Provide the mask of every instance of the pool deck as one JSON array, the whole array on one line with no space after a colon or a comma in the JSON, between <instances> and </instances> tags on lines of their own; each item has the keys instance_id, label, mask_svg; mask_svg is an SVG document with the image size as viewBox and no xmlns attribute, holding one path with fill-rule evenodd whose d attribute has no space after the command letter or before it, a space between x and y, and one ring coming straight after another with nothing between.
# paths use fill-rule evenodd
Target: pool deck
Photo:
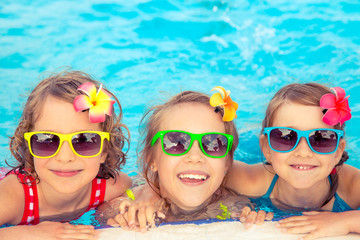
<instances>
[{"instance_id":1,"label":"pool deck","mask_svg":"<svg viewBox=\"0 0 360 240\"><path fill-rule=\"evenodd\" d=\"M144 233L125 231L120 228L108 228L102 229L99 240L119 240L128 239L145 240L158 239L193 240L226 239L259 240L297 240L303 235L299 234L297 235L280 233L280 230L275 227L276 222L266 222L261 226L253 226L252 228L245 230L243 225L239 222L218 222L216 223L197 225L193 224L177 225L164 225ZM349 234L345 236L321 238L321 240L351 240L360 239L360 234Z\"/></svg>"}]
</instances>

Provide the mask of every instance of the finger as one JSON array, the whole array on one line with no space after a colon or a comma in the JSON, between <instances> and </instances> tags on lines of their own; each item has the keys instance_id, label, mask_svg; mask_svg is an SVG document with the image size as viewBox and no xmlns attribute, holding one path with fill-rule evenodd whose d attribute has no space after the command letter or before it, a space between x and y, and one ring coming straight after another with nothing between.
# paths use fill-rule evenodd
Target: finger
<instances>
[{"instance_id":1,"label":"finger","mask_svg":"<svg viewBox=\"0 0 360 240\"><path fill-rule=\"evenodd\" d=\"M266 212L265 220L269 221L273 219L274 215L274 213L272 212L268 212L267 214Z\"/></svg>"},{"instance_id":2,"label":"finger","mask_svg":"<svg viewBox=\"0 0 360 240\"><path fill-rule=\"evenodd\" d=\"M66 229L94 229L94 226L90 225L75 225L67 223L64 223L63 226Z\"/></svg>"},{"instance_id":3,"label":"finger","mask_svg":"<svg viewBox=\"0 0 360 240\"><path fill-rule=\"evenodd\" d=\"M122 214L117 214L114 219L115 219L115 220L118 224L122 228L125 230L129 230L129 226L128 223Z\"/></svg>"},{"instance_id":4,"label":"finger","mask_svg":"<svg viewBox=\"0 0 360 240\"><path fill-rule=\"evenodd\" d=\"M292 234L310 233L317 230L316 227L317 226L311 225L307 224L309 225L297 226L298 227L284 228L280 230L283 232L284 232Z\"/></svg>"},{"instance_id":5,"label":"finger","mask_svg":"<svg viewBox=\"0 0 360 240\"><path fill-rule=\"evenodd\" d=\"M245 222L247 218L248 215L251 211L250 207L246 206L242 209L240 216L240 220L241 222Z\"/></svg>"},{"instance_id":6,"label":"finger","mask_svg":"<svg viewBox=\"0 0 360 240\"><path fill-rule=\"evenodd\" d=\"M311 211L309 212L304 212L301 214L309 216L315 215L317 215L321 212L314 211Z\"/></svg>"},{"instance_id":7,"label":"finger","mask_svg":"<svg viewBox=\"0 0 360 240\"><path fill-rule=\"evenodd\" d=\"M304 240L311 240L316 239L321 237L325 237L320 234L318 233L320 232L316 231L314 232L313 232L299 239Z\"/></svg>"},{"instance_id":8,"label":"finger","mask_svg":"<svg viewBox=\"0 0 360 240\"><path fill-rule=\"evenodd\" d=\"M266 212L262 210L258 211L255 221L255 224L258 225L264 224L262 223L266 220L265 219Z\"/></svg>"},{"instance_id":9,"label":"finger","mask_svg":"<svg viewBox=\"0 0 360 240\"><path fill-rule=\"evenodd\" d=\"M96 231L92 234L80 233L72 233L60 234L56 236L57 238L62 239L68 239L85 240L91 240L98 239L98 234L99 236L100 231Z\"/></svg>"},{"instance_id":10,"label":"finger","mask_svg":"<svg viewBox=\"0 0 360 240\"><path fill-rule=\"evenodd\" d=\"M135 226L136 222L136 215L138 208L137 204L134 204L128 207L128 213L127 215L128 219L128 223L130 227L133 226Z\"/></svg>"},{"instance_id":11,"label":"finger","mask_svg":"<svg viewBox=\"0 0 360 240\"><path fill-rule=\"evenodd\" d=\"M145 213L148 224L151 227L155 227L154 211L154 206L150 205L152 206L148 206L146 209L146 212Z\"/></svg>"},{"instance_id":12,"label":"finger","mask_svg":"<svg viewBox=\"0 0 360 240\"><path fill-rule=\"evenodd\" d=\"M303 226L311 224L307 221L292 221L290 222L281 222L281 223L279 222L276 226L283 228L289 228Z\"/></svg>"},{"instance_id":13,"label":"finger","mask_svg":"<svg viewBox=\"0 0 360 240\"><path fill-rule=\"evenodd\" d=\"M306 216L293 216L295 217L291 217L279 220L279 223L283 223L295 221L304 221L308 220L308 217Z\"/></svg>"},{"instance_id":14,"label":"finger","mask_svg":"<svg viewBox=\"0 0 360 240\"><path fill-rule=\"evenodd\" d=\"M124 214L129 206L131 205L131 202L127 200L124 199L124 201L123 199L119 205L119 209L121 214Z\"/></svg>"},{"instance_id":15,"label":"finger","mask_svg":"<svg viewBox=\"0 0 360 240\"><path fill-rule=\"evenodd\" d=\"M145 212L146 207L142 207L138 209L138 214L137 216L140 227L140 231L142 232L146 232L147 228L147 220Z\"/></svg>"},{"instance_id":16,"label":"finger","mask_svg":"<svg viewBox=\"0 0 360 240\"><path fill-rule=\"evenodd\" d=\"M107 221L107 225L114 227L120 227L119 223L112 218L109 218Z\"/></svg>"},{"instance_id":17,"label":"finger","mask_svg":"<svg viewBox=\"0 0 360 240\"><path fill-rule=\"evenodd\" d=\"M255 211L251 211L248 215L245 222L245 228L247 229L251 227L254 223L257 216L257 213Z\"/></svg>"}]
</instances>

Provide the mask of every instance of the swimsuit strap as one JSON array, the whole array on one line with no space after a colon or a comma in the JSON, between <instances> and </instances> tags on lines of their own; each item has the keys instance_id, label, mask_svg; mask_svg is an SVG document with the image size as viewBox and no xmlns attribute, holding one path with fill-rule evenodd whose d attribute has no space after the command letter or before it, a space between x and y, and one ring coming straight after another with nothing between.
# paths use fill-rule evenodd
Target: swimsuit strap
<instances>
[{"instance_id":1,"label":"swimsuit strap","mask_svg":"<svg viewBox=\"0 0 360 240\"><path fill-rule=\"evenodd\" d=\"M278 176L276 173L275 175L271 183L271 184L268 189L266 193L263 197L265 197L269 198L271 193L272 193L274 186L278 178Z\"/></svg>"},{"instance_id":2,"label":"swimsuit strap","mask_svg":"<svg viewBox=\"0 0 360 240\"><path fill-rule=\"evenodd\" d=\"M89 205L86 211L93 210L100 204L104 201L105 194L106 190L106 179L95 178L92 182L92 186L91 197Z\"/></svg>"},{"instance_id":3,"label":"swimsuit strap","mask_svg":"<svg viewBox=\"0 0 360 240\"><path fill-rule=\"evenodd\" d=\"M22 185L24 190L25 200L24 211L21 222L20 221L19 225L34 225L39 223L39 205L38 201L37 184L35 179L31 176L27 176L23 174L18 171L11 171L11 172L7 174L12 174L17 175L17 176L20 181Z\"/></svg>"}]
</instances>

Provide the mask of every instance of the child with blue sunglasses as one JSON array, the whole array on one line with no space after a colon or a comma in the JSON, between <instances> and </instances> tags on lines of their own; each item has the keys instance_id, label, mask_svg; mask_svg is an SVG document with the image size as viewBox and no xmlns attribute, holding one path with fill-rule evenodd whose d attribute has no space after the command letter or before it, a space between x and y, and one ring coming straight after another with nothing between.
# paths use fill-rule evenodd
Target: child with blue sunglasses
<instances>
[{"instance_id":1,"label":"child with blue sunglasses","mask_svg":"<svg viewBox=\"0 0 360 240\"><path fill-rule=\"evenodd\" d=\"M278 226L284 233L304 234L302 238L308 240L326 236L332 236L345 235L350 232L360 233L360 212L356 209L360 208L360 171L354 167L344 164L348 157L345 147L344 130L345 122L351 118L350 110L345 92L342 88L336 88L330 89L322 85L314 83L306 84L291 84L284 87L277 92L268 105L265 118L262 124L262 134L260 138L260 146L266 160L265 168L262 164L248 165L241 162L235 162L229 172L227 186L239 193L263 200L270 200L272 207L284 210L295 209L303 211L303 215L280 220Z\"/></svg>"},{"instance_id":2,"label":"child with blue sunglasses","mask_svg":"<svg viewBox=\"0 0 360 240\"><path fill-rule=\"evenodd\" d=\"M217 88L222 94L217 93L210 97L199 92L187 91L179 93L163 104L151 108L143 118L146 123L143 129L143 147L140 153L138 165L148 184L144 186L145 190L148 185L162 198L159 203L141 201L137 203L130 201L122 201L120 208L122 213L114 217L110 213L119 208L118 202L110 203L100 215L109 219L108 224L128 229L145 231L150 226L154 226L155 222L152 213L157 212L163 219L157 218L156 221L160 222L187 221L205 219L217 219L240 218L245 222L251 224L256 221L261 225L265 218L269 219L273 216L262 211L258 213L250 211L248 198L237 194L224 186L227 176L227 172L233 162L234 151L238 143L238 134L233 119L236 115L237 104L230 99L229 93L222 88ZM135 195L144 195L142 191L135 192ZM223 108L214 108L215 105L227 106ZM127 206L128 210L124 211Z\"/></svg>"},{"instance_id":3,"label":"child with blue sunglasses","mask_svg":"<svg viewBox=\"0 0 360 240\"><path fill-rule=\"evenodd\" d=\"M6 223L7 227L0 228L0 239L97 239L99 232L92 226L68 224L68 222L77 218L87 211L95 208L104 201L115 198L123 194L131 185L131 179L125 174L120 172L121 167L126 161L125 154L122 149L126 140L123 130L128 131L126 126L121 123L122 113L121 106L117 98L99 83L83 72L73 71L66 71L49 77L41 81L30 94L25 104L19 124L10 140L10 150L16 161L12 169L5 178L0 181L0 227ZM120 115L116 114L112 106L116 101L120 108Z\"/></svg>"}]
</instances>

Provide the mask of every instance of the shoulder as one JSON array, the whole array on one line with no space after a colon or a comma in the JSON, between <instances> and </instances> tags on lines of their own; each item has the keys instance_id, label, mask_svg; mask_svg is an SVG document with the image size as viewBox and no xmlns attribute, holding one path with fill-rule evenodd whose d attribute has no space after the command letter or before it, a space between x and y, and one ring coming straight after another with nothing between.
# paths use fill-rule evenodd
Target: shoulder
<instances>
[{"instance_id":1,"label":"shoulder","mask_svg":"<svg viewBox=\"0 0 360 240\"><path fill-rule=\"evenodd\" d=\"M23 215L25 198L23 187L19 181L16 175L10 174L0 181L0 226L6 223L14 225L20 223Z\"/></svg>"},{"instance_id":2,"label":"shoulder","mask_svg":"<svg viewBox=\"0 0 360 240\"><path fill-rule=\"evenodd\" d=\"M341 196L351 207L356 208L360 207L360 170L352 166L345 164L338 170L338 178L339 176L338 185L338 191Z\"/></svg>"},{"instance_id":3,"label":"shoulder","mask_svg":"<svg viewBox=\"0 0 360 240\"><path fill-rule=\"evenodd\" d=\"M132 183L132 181L130 177L126 174L121 172L120 171L116 177L116 180L112 178L106 180L106 186L105 201L113 199L122 195L127 189L131 187Z\"/></svg>"},{"instance_id":4,"label":"shoulder","mask_svg":"<svg viewBox=\"0 0 360 240\"><path fill-rule=\"evenodd\" d=\"M255 164L250 165L239 161L235 161L229 172L227 177L226 186L241 194L249 196L261 196L265 194L272 181L274 174L271 166L265 166L261 163Z\"/></svg>"}]
</instances>

